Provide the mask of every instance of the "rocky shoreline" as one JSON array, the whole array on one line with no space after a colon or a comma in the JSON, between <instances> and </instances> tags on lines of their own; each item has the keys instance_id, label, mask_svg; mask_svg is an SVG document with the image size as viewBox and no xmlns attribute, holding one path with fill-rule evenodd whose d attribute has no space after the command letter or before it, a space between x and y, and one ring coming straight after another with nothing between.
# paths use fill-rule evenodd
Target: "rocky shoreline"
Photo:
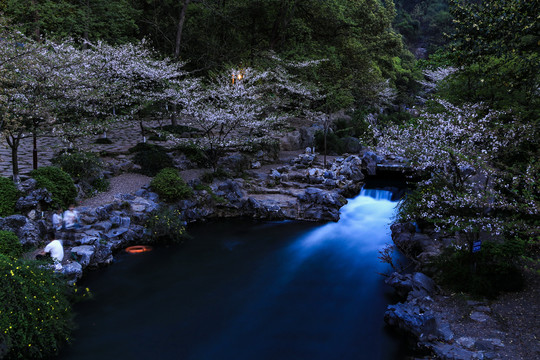
<instances>
[{"instance_id":1,"label":"rocky shoreline","mask_svg":"<svg viewBox=\"0 0 540 360\"><path fill-rule=\"evenodd\" d=\"M345 197L358 194L366 176L375 174L378 164L399 164L393 160L383 159L370 152L334 159L327 170L317 160L317 155L308 151L265 171L253 171L250 181L240 178L215 181L207 187L200 187L201 181L193 178L188 184L194 189L203 188L203 190L194 190L194 197L173 204L181 213L181 219L187 223L215 218L242 217L265 220L288 219L312 221L338 221L339 210L347 201ZM129 246L148 242L144 224L148 217L165 204L160 202L159 196L150 190L149 186L145 186L133 194L115 194L113 201L97 207L78 206L82 227L73 234L73 240L65 245L66 254L62 271L72 284L83 276L84 271L109 264L113 261L115 253ZM52 212L39 210L51 202L51 195L44 189L36 189L36 180L27 179L18 186L24 195L17 202L17 210L27 215L13 215L0 219L0 229L15 232L23 245L37 247L43 243L51 226Z\"/></svg>"},{"instance_id":2,"label":"rocky shoreline","mask_svg":"<svg viewBox=\"0 0 540 360\"><path fill-rule=\"evenodd\" d=\"M536 358L540 355L538 311L540 307L537 300L540 293L537 275L531 274L527 288L519 293L510 293L493 300L479 299L472 299L463 294L450 293L438 287L432 279L420 272L409 274L393 273L384 281L396 290L402 301L393 305L389 305L385 315L385 323L399 329L409 336L410 348L419 353L415 359L465 360L478 359L493 359L524 360ZM413 223L396 223L391 226L393 243L419 268L426 264L428 259L441 253L443 249L451 244L454 237L441 237L434 233L419 233Z\"/></svg>"}]
</instances>

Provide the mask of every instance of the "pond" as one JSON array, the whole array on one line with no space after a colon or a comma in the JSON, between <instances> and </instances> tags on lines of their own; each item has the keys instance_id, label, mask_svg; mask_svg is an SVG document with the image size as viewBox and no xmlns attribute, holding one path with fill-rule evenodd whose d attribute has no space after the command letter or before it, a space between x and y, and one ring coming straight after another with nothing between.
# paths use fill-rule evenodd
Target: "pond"
<instances>
[{"instance_id":1,"label":"pond","mask_svg":"<svg viewBox=\"0 0 540 360\"><path fill-rule=\"evenodd\" d=\"M192 238L181 245L156 248L150 252L134 255L120 255L112 266L88 274L80 285L91 288L93 300L82 302L76 306L78 327L71 345L62 352L60 359L175 359L198 360L379 359L405 359L405 345L403 340L386 330L383 318L384 310L391 300L392 289L385 285L380 273L388 270L388 265L378 260L378 250L391 241L389 227L395 204L391 199L391 193L383 190L365 190L341 209L341 220L336 223L318 224L289 221L275 222L254 222L243 220L201 223L188 228Z\"/></svg>"}]
</instances>

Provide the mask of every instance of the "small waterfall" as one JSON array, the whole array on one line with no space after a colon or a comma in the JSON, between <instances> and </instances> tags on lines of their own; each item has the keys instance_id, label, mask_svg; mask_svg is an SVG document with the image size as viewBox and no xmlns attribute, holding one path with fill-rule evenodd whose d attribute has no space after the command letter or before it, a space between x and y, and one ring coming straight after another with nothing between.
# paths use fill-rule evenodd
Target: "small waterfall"
<instances>
[{"instance_id":1,"label":"small waterfall","mask_svg":"<svg viewBox=\"0 0 540 360\"><path fill-rule=\"evenodd\" d=\"M333 251L341 252L345 255L351 255L355 256L354 251L365 252L378 250L388 242L389 225L395 208L396 202L391 201L392 195L391 191L372 189L363 189L357 197L348 200L347 204L340 210L340 220L335 223L329 223L310 232L293 245L298 250L296 254L298 259L304 259L310 256L310 252L316 251L319 246L334 246Z\"/></svg>"},{"instance_id":2,"label":"small waterfall","mask_svg":"<svg viewBox=\"0 0 540 360\"><path fill-rule=\"evenodd\" d=\"M377 200L386 200L391 201L393 196L392 192L391 191L375 189L368 189L362 188L362 189L359 195L360 196L370 197Z\"/></svg>"}]
</instances>

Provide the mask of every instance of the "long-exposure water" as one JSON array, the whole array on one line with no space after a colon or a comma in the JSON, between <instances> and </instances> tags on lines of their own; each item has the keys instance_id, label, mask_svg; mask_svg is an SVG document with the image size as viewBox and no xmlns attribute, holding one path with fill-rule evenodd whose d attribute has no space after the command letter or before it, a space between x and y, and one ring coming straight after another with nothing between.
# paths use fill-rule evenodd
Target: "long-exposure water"
<instances>
[{"instance_id":1,"label":"long-exposure water","mask_svg":"<svg viewBox=\"0 0 540 360\"><path fill-rule=\"evenodd\" d=\"M135 255L120 255L112 266L88 274L81 285L91 288L94 299L77 304L76 330L72 344L62 351L60 359L173 359L196 360L264 360L404 359L404 345L402 340L389 332L384 326L383 315L392 291L384 283L381 274L389 267L378 259L378 250L390 243L389 226L396 202L390 201L391 193L383 190L365 190L342 208L339 222L324 225L298 222L252 222L243 220L203 223L188 228L193 238L181 245L155 248L152 252Z\"/></svg>"}]
</instances>

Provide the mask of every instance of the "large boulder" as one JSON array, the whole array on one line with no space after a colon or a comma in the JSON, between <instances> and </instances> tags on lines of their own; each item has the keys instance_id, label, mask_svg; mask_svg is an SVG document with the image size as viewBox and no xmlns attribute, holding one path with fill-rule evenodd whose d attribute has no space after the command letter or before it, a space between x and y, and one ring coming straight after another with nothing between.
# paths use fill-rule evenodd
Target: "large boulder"
<instances>
[{"instance_id":1,"label":"large boulder","mask_svg":"<svg viewBox=\"0 0 540 360\"><path fill-rule=\"evenodd\" d=\"M342 195L332 191L328 191L312 187L308 187L303 193L298 196L299 204L299 216L309 220L324 221L337 221L339 218L339 209L348 202Z\"/></svg>"},{"instance_id":2,"label":"large boulder","mask_svg":"<svg viewBox=\"0 0 540 360\"><path fill-rule=\"evenodd\" d=\"M236 206L241 206L242 202L246 197L246 193L243 189L243 185L240 180L227 179L218 183L213 184L212 187L215 194L227 200L231 205Z\"/></svg>"},{"instance_id":3,"label":"large boulder","mask_svg":"<svg viewBox=\"0 0 540 360\"><path fill-rule=\"evenodd\" d=\"M61 272L63 273L67 280L68 284L73 285L83 276L83 269L81 264L77 262L72 262L67 264L63 265Z\"/></svg>"},{"instance_id":4,"label":"large boulder","mask_svg":"<svg viewBox=\"0 0 540 360\"><path fill-rule=\"evenodd\" d=\"M224 157L219 160L218 166L227 170L234 173L240 173L245 170L251 168L251 159L247 156L243 154L239 153L235 153Z\"/></svg>"},{"instance_id":5,"label":"large boulder","mask_svg":"<svg viewBox=\"0 0 540 360\"><path fill-rule=\"evenodd\" d=\"M362 165L366 170L367 175L371 176L376 175L376 172L377 164L381 162L382 160L378 155L372 152L367 152L363 155L362 160Z\"/></svg>"},{"instance_id":6,"label":"large boulder","mask_svg":"<svg viewBox=\"0 0 540 360\"><path fill-rule=\"evenodd\" d=\"M18 190L23 193L28 193L35 189L37 185L37 180L33 179L34 178L29 178L16 184Z\"/></svg>"},{"instance_id":7,"label":"large boulder","mask_svg":"<svg viewBox=\"0 0 540 360\"><path fill-rule=\"evenodd\" d=\"M92 267L97 267L103 265L107 265L113 262L113 248L114 244L111 242L104 243L98 242L97 247L94 253L93 261L88 265Z\"/></svg>"},{"instance_id":8,"label":"large boulder","mask_svg":"<svg viewBox=\"0 0 540 360\"><path fill-rule=\"evenodd\" d=\"M249 197L245 203L242 209L244 213L249 214L254 218L269 220L272 219L282 219L286 218L286 217L277 201L270 199L261 199L261 200Z\"/></svg>"},{"instance_id":9,"label":"large boulder","mask_svg":"<svg viewBox=\"0 0 540 360\"><path fill-rule=\"evenodd\" d=\"M302 143L300 131L296 130L295 131L289 132L284 135L280 140L280 149L283 151L291 151L298 150L302 148L301 145Z\"/></svg>"},{"instance_id":10,"label":"large boulder","mask_svg":"<svg viewBox=\"0 0 540 360\"><path fill-rule=\"evenodd\" d=\"M430 259L439 255L445 247L450 246L455 239L450 237L444 238L437 237L437 234L418 233L414 224L409 222L405 223L396 223L391 226L392 239L395 244L400 250L405 255L416 262L421 265L427 263Z\"/></svg>"},{"instance_id":11,"label":"large boulder","mask_svg":"<svg viewBox=\"0 0 540 360\"><path fill-rule=\"evenodd\" d=\"M436 339L438 335L437 326L437 321L432 311L423 306L410 302L406 302L388 306L384 316L385 322L389 325L397 328L409 334L420 340L427 340Z\"/></svg>"},{"instance_id":12,"label":"large boulder","mask_svg":"<svg viewBox=\"0 0 540 360\"><path fill-rule=\"evenodd\" d=\"M47 229L43 221L33 221L22 215L12 215L4 218L0 218L0 230L10 231L16 234L22 244L36 245L40 243L46 236Z\"/></svg>"},{"instance_id":13,"label":"large boulder","mask_svg":"<svg viewBox=\"0 0 540 360\"><path fill-rule=\"evenodd\" d=\"M76 261L80 263L83 268L86 268L92 261L94 256L95 250L94 246L88 245L80 245L82 246L72 247L71 250L72 257L76 258Z\"/></svg>"},{"instance_id":14,"label":"large boulder","mask_svg":"<svg viewBox=\"0 0 540 360\"><path fill-rule=\"evenodd\" d=\"M307 147L313 146L315 139L315 134L317 130L322 130L322 128L318 126L312 126L308 127L301 127L298 129L291 132L286 133L280 140L280 149L283 151L292 151L304 149Z\"/></svg>"},{"instance_id":15,"label":"large boulder","mask_svg":"<svg viewBox=\"0 0 540 360\"><path fill-rule=\"evenodd\" d=\"M344 147L344 152L346 153L355 154L359 153L362 149L362 145L359 139L354 137L346 137L342 138L342 142Z\"/></svg>"},{"instance_id":16,"label":"large boulder","mask_svg":"<svg viewBox=\"0 0 540 360\"><path fill-rule=\"evenodd\" d=\"M31 209L41 209L42 205L46 205L52 203L52 195L47 189L41 188L33 190L25 196L18 199L15 206L17 210L25 211Z\"/></svg>"},{"instance_id":17,"label":"large boulder","mask_svg":"<svg viewBox=\"0 0 540 360\"><path fill-rule=\"evenodd\" d=\"M436 290L436 285L434 281L423 273L417 272L413 274L400 274L394 271L385 281L385 283L393 287L402 298L406 298L410 296L415 297L426 297L432 295Z\"/></svg>"},{"instance_id":18,"label":"large boulder","mask_svg":"<svg viewBox=\"0 0 540 360\"><path fill-rule=\"evenodd\" d=\"M388 306L384 316L385 322L390 326L395 327L408 334L413 336L417 340L425 343L432 342L439 340L445 341L449 341L453 339L454 335L449 326L446 322L440 320L430 308L431 298L428 297L424 298L416 298L410 299L406 302Z\"/></svg>"},{"instance_id":19,"label":"large boulder","mask_svg":"<svg viewBox=\"0 0 540 360\"><path fill-rule=\"evenodd\" d=\"M357 156L351 155L339 163L336 163L336 171L339 175L343 175L347 179L356 182L358 182L364 179L364 175L362 172L362 160Z\"/></svg>"}]
</instances>

